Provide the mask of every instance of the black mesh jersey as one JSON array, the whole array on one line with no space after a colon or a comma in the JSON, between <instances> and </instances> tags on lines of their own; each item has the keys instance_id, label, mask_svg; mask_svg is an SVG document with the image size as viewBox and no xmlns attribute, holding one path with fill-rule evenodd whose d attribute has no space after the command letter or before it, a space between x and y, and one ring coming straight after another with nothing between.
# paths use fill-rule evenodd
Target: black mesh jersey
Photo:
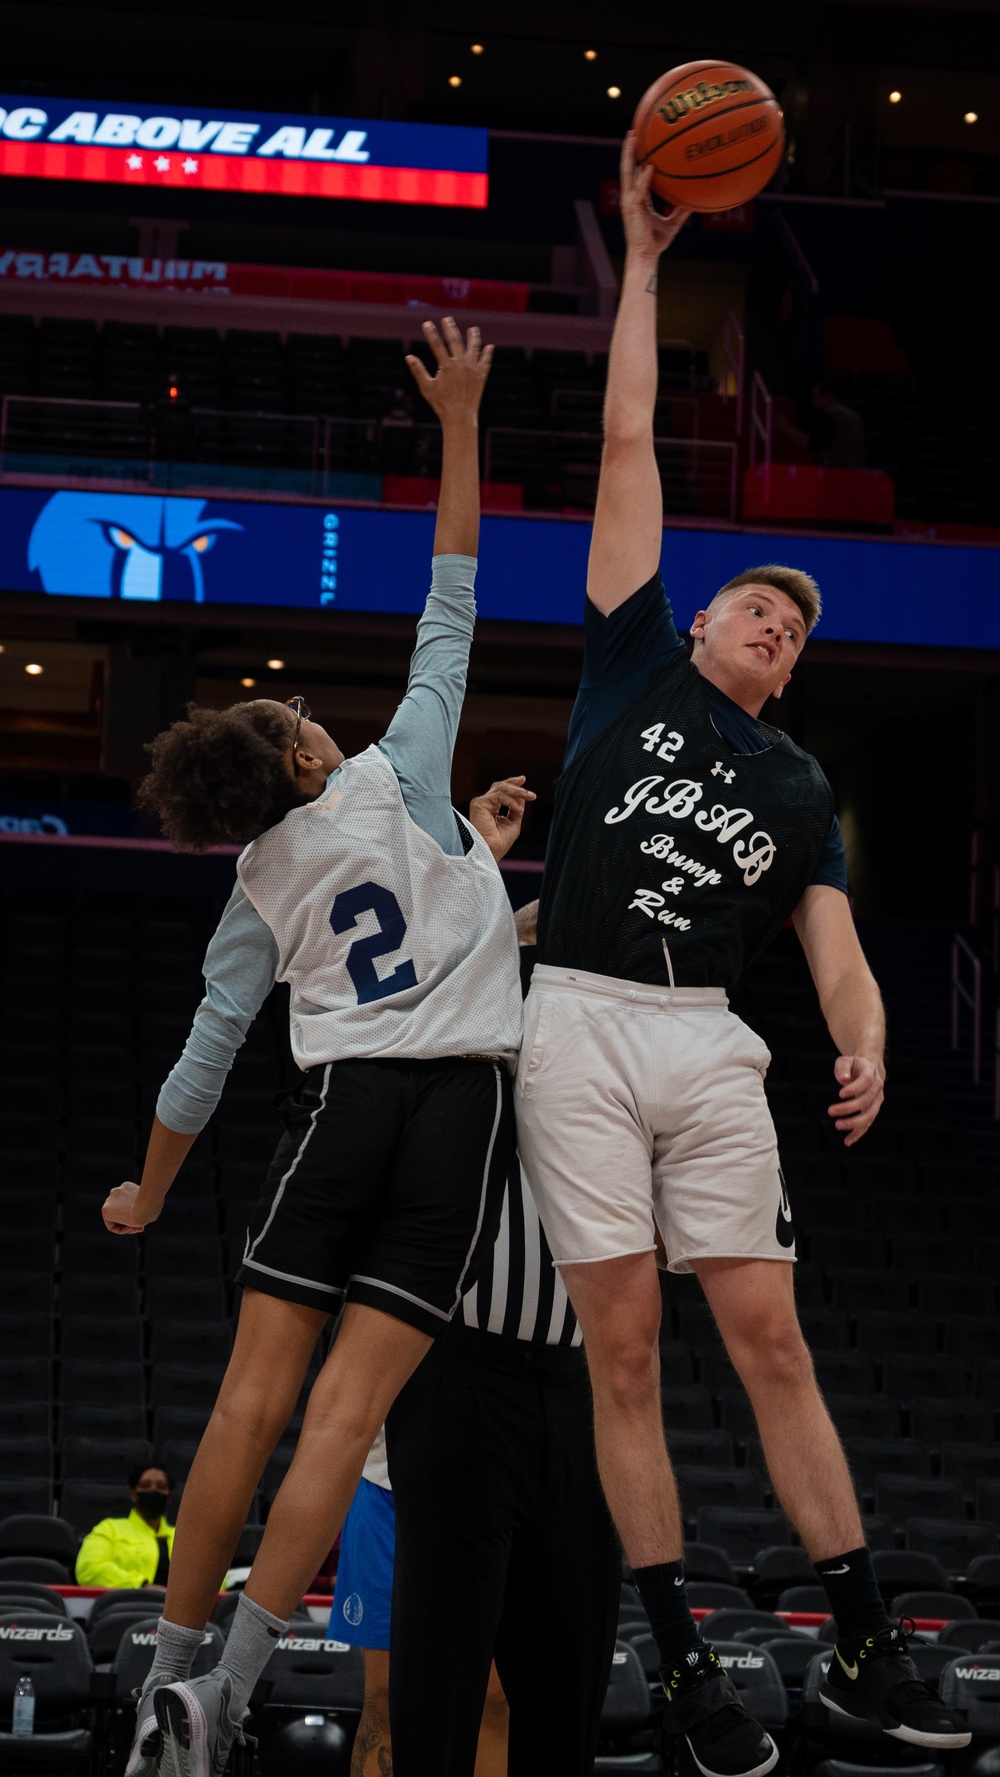
<instances>
[{"instance_id":1,"label":"black mesh jersey","mask_svg":"<svg viewBox=\"0 0 1000 1777\"><path fill-rule=\"evenodd\" d=\"M731 987L797 906L821 855L834 811L833 793L817 762L776 730L771 748L755 755L734 754L713 726L705 681L685 657L672 662L649 690L563 773L557 784L538 923L538 962L653 984L669 984L666 943L676 986Z\"/></svg>"}]
</instances>

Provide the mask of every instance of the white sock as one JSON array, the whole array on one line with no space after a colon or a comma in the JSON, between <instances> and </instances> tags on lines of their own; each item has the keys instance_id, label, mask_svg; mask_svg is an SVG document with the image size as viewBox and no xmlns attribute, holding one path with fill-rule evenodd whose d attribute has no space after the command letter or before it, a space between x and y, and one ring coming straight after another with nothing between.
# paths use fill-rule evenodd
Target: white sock
<instances>
[{"instance_id":1,"label":"white sock","mask_svg":"<svg viewBox=\"0 0 1000 1777\"><path fill-rule=\"evenodd\" d=\"M197 1653L204 1641L205 1632L169 1622L162 1616L158 1623L153 1663L142 1689L143 1700L156 1685L186 1679L189 1675Z\"/></svg>"},{"instance_id":2,"label":"white sock","mask_svg":"<svg viewBox=\"0 0 1000 1777\"><path fill-rule=\"evenodd\" d=\"M233 1713L237 1718L249 1704L251 1695L273 1652L277 1640L287 1630L287 1622L275 1616L249 1598L244 1593L240 1599L230 1627L223 1656L216 1670L219 1674L226 1673L232 1682Z\"/></svg>"}]
</instances>

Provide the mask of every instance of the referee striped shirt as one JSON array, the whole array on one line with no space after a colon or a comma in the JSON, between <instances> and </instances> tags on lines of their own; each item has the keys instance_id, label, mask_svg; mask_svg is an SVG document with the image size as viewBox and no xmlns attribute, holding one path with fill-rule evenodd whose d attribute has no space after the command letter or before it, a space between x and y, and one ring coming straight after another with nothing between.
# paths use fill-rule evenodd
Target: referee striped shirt
<instances>
[{"instance_id":1,"label":"referee striped shirt","mask_svg":"<svg viewBox=\"0 0 1000 1777\"><path fill-rule=\"evenodd\" d=\"M580 1346L583 1340L560 1273L556 1269L531 1196L515 1158L509 1175L503 1202L500 1229L490 1258L476 1283L463 1299L462 1312L465 1323L479 1330L536 1344Z\"/></svg>"}]
</instances>

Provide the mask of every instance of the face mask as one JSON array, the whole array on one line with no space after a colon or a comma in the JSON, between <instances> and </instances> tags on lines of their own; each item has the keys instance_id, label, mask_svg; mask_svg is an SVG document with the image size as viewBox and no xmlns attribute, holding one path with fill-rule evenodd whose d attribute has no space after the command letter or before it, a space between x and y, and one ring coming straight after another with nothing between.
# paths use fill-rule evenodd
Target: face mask
<instances>
[{"instance_id":1,"label":"face mask","mask_svg":"<svg viewBox=\"0 0 1000 1777\"><path fill-rule=\"evenodd\" d=\"M152 1524L161 1518L169 1501L169 1494L158 1490L140 1490L136 1497L136 1508L144 1519Z\"/></svg>"}]
</instances>

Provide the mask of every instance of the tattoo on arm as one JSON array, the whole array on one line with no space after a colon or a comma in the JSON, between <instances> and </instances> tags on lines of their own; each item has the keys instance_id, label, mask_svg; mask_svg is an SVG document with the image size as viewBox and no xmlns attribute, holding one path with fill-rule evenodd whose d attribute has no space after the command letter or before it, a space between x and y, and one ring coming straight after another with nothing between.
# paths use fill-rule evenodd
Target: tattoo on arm
<instances>
[{"instance_id":1,"label":"tattoo on arm","mask_svg":"<svg viewBox=\"0 0 1000 1777\"><path fill-rule=\"evenodd\" d=\"M645 293L655 295L657 294L658 286L658 267L654 267L647 285Z\"/></svg>"}]
</instances>

